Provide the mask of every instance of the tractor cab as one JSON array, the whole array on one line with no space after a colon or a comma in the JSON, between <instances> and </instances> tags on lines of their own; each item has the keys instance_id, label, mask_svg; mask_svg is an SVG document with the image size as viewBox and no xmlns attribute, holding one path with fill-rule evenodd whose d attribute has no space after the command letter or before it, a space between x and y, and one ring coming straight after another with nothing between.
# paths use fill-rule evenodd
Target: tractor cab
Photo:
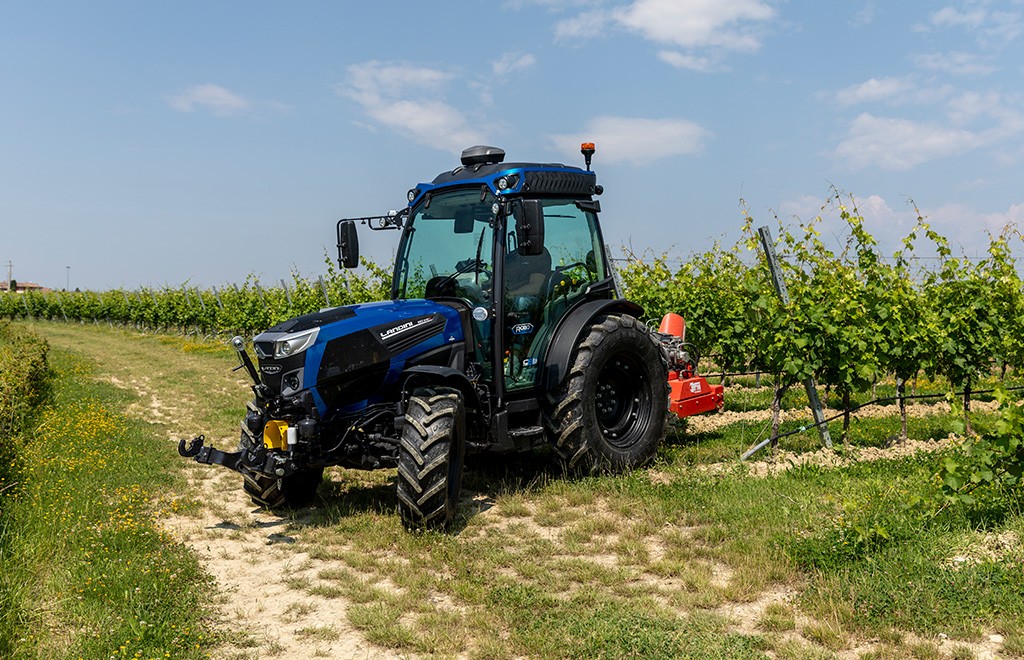
<instances>
[{"instance_id":1,"label":"tractor cab","mask_svg":"<svg viewBox=\"0 0 1024 660\"><path fill-rule=\"evenodd\" d=\"M602 191L593 172L588 170L556 164L505 163L502 149L478 146L463 151L462 165L408 191L409 206L398 213L381 217L339 221L339 263L352 263L355 233L349 224L362 220L373 229L400 229L402 233L393 275L392 296L394 300L428 299L454 307L463 316L467 347L464 364L457 367L496 397L513 397L543 385L545 356L557 327L570 309L587 300L614 298L614 286L597 218L600 205L592 197Z\"/></svg>"}]
</instances>

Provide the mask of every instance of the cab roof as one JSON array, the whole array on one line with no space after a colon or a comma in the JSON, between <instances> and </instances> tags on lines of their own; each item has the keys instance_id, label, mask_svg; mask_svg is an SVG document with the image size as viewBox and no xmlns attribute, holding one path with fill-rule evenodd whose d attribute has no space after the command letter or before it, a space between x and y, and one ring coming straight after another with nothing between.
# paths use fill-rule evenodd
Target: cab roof
<instances>
[{"instance_id":1,"label":"cab roof","mask_svg":"<svg viewBox=\"0 0 1024 660\"><path fill-rule=\"evenodd\" d=\"M486 186L495 196L558 196L588 198L597 193L596 173L558 163L501 162L505 152L493 147L473 147L463 152L463 164L450 171L441 172L429 183L421 183L409 193L410 206L424 194L451 187ZM472 150L492 150L488 155L472 155Z\"/></svg>"}]
</instances>

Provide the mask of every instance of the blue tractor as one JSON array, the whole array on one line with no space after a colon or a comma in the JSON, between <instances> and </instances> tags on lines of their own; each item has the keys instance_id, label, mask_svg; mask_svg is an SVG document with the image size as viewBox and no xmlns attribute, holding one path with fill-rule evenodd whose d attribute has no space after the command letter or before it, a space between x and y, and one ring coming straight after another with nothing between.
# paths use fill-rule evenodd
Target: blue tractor
<instances>
[{"instance_id":1,"label":"blue tractor","mask_svg":"<svg viewBox=\"0 0 1024 660\"><path fill-rule=\"evenodd\" d=\"M408 528L444 528L452 522L457 509L465 455L471 452L515 453L549 444L566 468L590 471L631 469L650 460L663 436L668 402L668 354L658 336L637 320L642 309L619 296L598 221L600 186L590 168L593 144L583 144L586 169L558 164L506 163L502 149L480 146L464 150L461 165L409 190L405 209L380 216L340 220L337 224L339 263L346 268L358 265L357 225L401 231L389 301L330 308L282 322L253 338L256 362L249 357L244 340L236 337L233 343L254 384L237 452L226 452L204 445L203 436L179 444L179 453L197 461L225 466L242 473L244 490L255 503L269 508L302 506L312 501L327 466L365 469L396 468L397 507Z\"/></svg>"}]
</instances>

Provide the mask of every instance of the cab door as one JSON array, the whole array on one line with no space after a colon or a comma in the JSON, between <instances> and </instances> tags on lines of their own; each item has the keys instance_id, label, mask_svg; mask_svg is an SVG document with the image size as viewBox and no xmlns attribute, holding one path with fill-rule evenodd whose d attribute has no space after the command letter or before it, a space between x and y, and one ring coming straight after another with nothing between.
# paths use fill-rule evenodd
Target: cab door
<instances>
[{"instance_id":1,"label":"cab door","mask_svg":"<svg viewBox=\"0 0 1024 660\"><path fill-rule=\"evenodd\" d=\"M544 220L544 248L539 255L523 256L518 249L521 238L516 233L516 205L511 205L511 211L506 222L507 232L503 250L503 358L502 369L506 391L524 390L537 385L541 374L541 364L555 328L565 313L584 297L589 285L607 278L609 271L606 263L596 216L596 202L567 199L543 199L542 203Z\"/></svg>"}]
</instances>

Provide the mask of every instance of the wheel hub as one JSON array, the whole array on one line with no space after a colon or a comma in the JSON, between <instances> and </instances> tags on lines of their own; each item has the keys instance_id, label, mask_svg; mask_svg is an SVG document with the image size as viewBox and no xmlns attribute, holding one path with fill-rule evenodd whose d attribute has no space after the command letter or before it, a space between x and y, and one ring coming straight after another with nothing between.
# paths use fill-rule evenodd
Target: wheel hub
<instances>
[{"instance_id":1,"label":"wheel hub","mask_svg":"<svg viewBox=\"0 0 1024 660\"><path fill-rule=\"evenodd\" d=\"M628 356L615 356L601 369L595 394L595 411L599 429L606 439L613 444L629 444L636 421L642 409L640 371Z\"/></svg>"}]
</instances>

